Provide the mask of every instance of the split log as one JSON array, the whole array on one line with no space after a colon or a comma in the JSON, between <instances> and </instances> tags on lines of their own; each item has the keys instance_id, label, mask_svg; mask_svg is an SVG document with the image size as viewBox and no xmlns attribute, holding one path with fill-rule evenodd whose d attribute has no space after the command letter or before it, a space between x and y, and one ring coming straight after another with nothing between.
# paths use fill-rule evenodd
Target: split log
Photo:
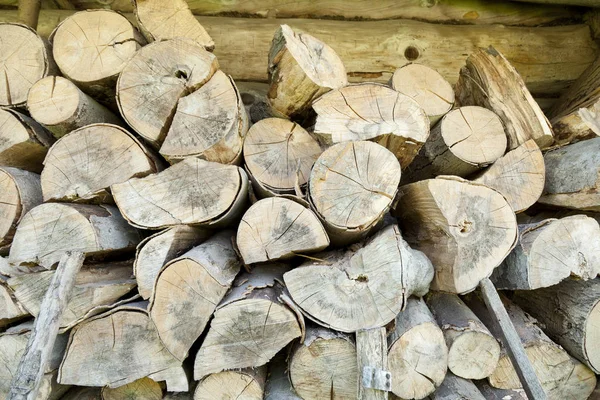
<instances>
[{"instance_id":1,"label":"split log","mask_svg":"<svg viewBox=\"0 0 600 400\"><path fill-rule=\"evenodd\" d=\"M176 111L166 137L160 149L160 153L171 163L177 162L186 157L195 156L211 161L220 162L226 164L238 164L241 158L243 142L248 129L248 117L239 93L232 79L221 71L216 71L212 77L202 87L190 94L179 99Z\"/></svg>"},{"instance_id":2,"label":"split log","mask_svg":"<svg viewBox=\"0 0 600 400\"><path fill-rule=\"evenodd\" d=\"M414 99L425 112L429 118L432 125L436 124L442 117L452 109L455 99L455 95L452 86L435 70L424 65L416 64L407 64L394 72L390 82L393 89Z\"/></svg>"},{"instance_id":3,"label":"split log","mask_svg":"<svg viewBox=\"0 0 600 400\"><path fill-rule=\"evenodd\" d=\"M406 168L412 161L429 136L429 119L418 103L409 97L382 85L366 83L346 87L332 91L322 96L313 103L313 108L317 114L314 132L327 145L347 141L370 140L380 144L392 152L398 159L402 168Z\"/></svg>"},{"instance_id":4,"label":"split log","mask_svg":"<svg viewBox=\"0 0 600 400\"><path fill-rule=\"evenodd\" d=\"M98 306L112 304L135 288L135 281L132 277L132 267L131 262L115 262L113 263L87 265L83 267L76 277L74 287L69 300L60 320L60 327L66 329L70 328L83 319L89 311ZM56 272L52 271L36 272L11 278L7 282L14 292L15 297L32 316L37 317L40 313L43 298Z\"/></svg>"},{"instance_id":5,"label":"split log","mask_svg":"<svg viewBox=\"0 0 600 400\"><path fill-rule=\"evenodd\" d=\"M422 251L430 258L436 271L431 288L437 290L460 294L473 290L483 278L490 276L494 268L500 264L514 246L517 239L517 224L515 215L510 206L501 194L485 186L453 177L440 177L410 184L400 188L393 214L399 218L403 232L409 244Z\"/></svg>"},{"instance_id":6,"label":"split log","mask_svg":"<svg viewBox=\"0 0 600 400\"><path fill-rule=\"evenodd\" d=\"M407 300L410 295L423 296L428 290L433 274L433 268L429 260L421 252L411 249L402 238L399 228L394 224L384 228L373 237L350 250L339 250L316 255L313 260L308 261L284 275L285 284L296 304L315 321L324 326L343 332L353 332L362 329L384 326L395 318L398 313L406 307Z\"/></svg>"},{"instance_id":7,"label":"split log","mask_svg":"<svg viewBox=\"0 0 600 400\"><path fill-rule=\"evenodd\" d=\"M134 249L140 240L140 233L126 222L115 207L51 203L46 203L35 207L23 217L17 228L9 254L9 262L13 264L38 265L50 270L57 263L64 252L69 250L82 252L88 257L99 257L118 252L126 252Z\"/></svg>"},{"instance_id":8,"label":"split log","mask_svg":"<svg viewBox=\"0 0 600 400\"><path fill-rule=\"evenodd\" d=\"M264 392L267 369L266 365L255 369L248 368L237 371L226 371L210 374L199 382L194 394L194 400L233 399L256 400L262 400Z\"/></svg>"},{"instance_id":9,"label":"split log","mask_svg":"<svg viewBox=\"0 0 600 400\"><path fill-rule=\"evenodd\" d=\"M309 181L309 200L312 204L334 244L346 244L363 239L383 218L384 214L388 211L397 192L401 174L400 165L391 152L379 145L369 142L359 141L338 144L331 147L321 154L312 169Z\"/></svg>"},{"instance_id":10,"label":"split log","mask_svg":"<svg viewBox=\"0 0 600 400\"><path fill-rule=\"evenodd\" d=\"M219 67L216 57L192 40L186 39L175 39L161 42L156 42L144 47L126 62L117 83L117 101L121 114L127 123L141 136L156 148L160 147L168 130L180 98L194 91L208 81Z\"/></svg>"},{"instance_id":11,"label":"split log","mask_svg":"<svg viewBox=\"0 0 600 400\"><path fill-rule=\"evenodd\" d=\"M325 249L329 244L329 239L323 226L314 212L291 200L279 197L271 197L257 202L249 208L243 216L237 231L236 243L243 260L247 264L290 258L299 253L310 253Z\"/></svg>"},{"instance_id":12,"label":"split log","mask_svg":"<svg viewBox=\"0 0 600 400\"><path fill-rule=\"evenodd\" d=\"M517 291L512 299L525 310L530 313L544 325L546 333L554 340L565 348L572 355L588 366L597 374L600 370L600 350L597 345L599 332L598 330L600 314L600 282L597 278L589 281L571 280L566 280L557 285L547 288L530 291Z\"/></svg>"},{"instance_id":13,"label":"split log","mask_svg":"<svg viewBox=\"0 0 600 400\"><path fill-rule=\"evenodd\" d=\"M246 173L240 168L194 158L189 158L156 174L143 178L133 178L123 183L112 185L111 190L116 203L123 216L131 225L145 229L159 229L184 224L210 226L227 224L239 217L243 212L248 196L248 181Z\"/></svg>"},{"instance_id":14,"label":"split log","mask_svg":"<svg viewBox=\"0 0 600 400\"><path fill-rule=\"evenodd\" d=\"M547 205L581 210L600 211L600 197L597 188L600 184L598 172L600 168L600 137L565 146L549 152L544 155L545 169L546 173L545 180L544 193L539 200L540 203Z\"/></svg>"},{"instance_id":15,"label":"split log","mask_svg":"<svg viewBox=\"0 0 600 400\"><path fill-rule=\"evenodd\" d=\"M9 166L26 170L38 173L42 171L43 165L43 161L47 153L49 147L53 144L55 140L51 134L34 120L27 116L12 110L5 109L0 109L0 165Z\"/></svg>"},{"instance_id":16,"label":"split log","mask_svg":"<svg viewBox=\"0 0 600 400\"><path fill-rule=\"evenodd\" d=\"M388 354L389 370L392 376L392 392L397 396L403 399L422 399L433 393L443 382L448 366L448 349L442 332L431 313L422 299L410 298L407 302L406 309L398 314L388 335Z\"/></svg>"},{"instance_id":17,"label":"split log","mask_svg":"<svg viewBox=\"0 0 600 400\"><path fill-rule=\"evenodd\" d=\"M41 175L41 182L44 201L58 201L112 203L112 197L109 191L110 186L117 183L122 183L133 177L142 177L157 172L161 167L158 160L154 158L139 140L124 129L115 125L101 124L92 124L74 131L64 136L55 143L49 151L44 162L44 168Z\"/></svg>"},{"instance_id":18,"label":"split log","mask_svg":"<svg viewBox=\"0 0 600 400\"><path fill-rule=\"evenodd\" d=\"M281 276L289 267L279 264L270 264L255 268L252 272L239 275L233 285L233 289L218 305L206 336L196 356L194 368L194 377L197 381L210 374L228 370L251 367L255 368L264 365L289 343L302 334L296 314L278 299L282 292Z\"/></svg>"},{"instance_id":19,"label":"split log","mask_svg":"<svg viewBox=\"0 0 600 400\"><path fill-rule=\"evenodd\" d=\"M143 37L125 17L118 13L104 10L76 12L58 25L51 35L54 59L63 76L69 79L85 92L102 102L114 107L115 85L118 77L127 61L139 49L146 43Z\"/></svg>"},{"instance_id":20,"label":"split log","mask_svg":"<svg viewBox=\"0 0 600 400\"><path fill-rule=\"evenodd\" d=\"M491 46L486 49L479 49L469 56L466 61L466 66L461 69L459 79L456 85L456 96L461 106L470 105L477 105L485 107L495 112L503 122L508 139L508 150L513 150L528 140L532 138L541 149L551 146L554 140L550 124L540 108L527 89L523 80L517 71L501 53Z\"/></svg>"},{"instance_id":21,"label":"split log","mask_svg":"<svg viewBox=\"0 0 600 400\"><path fill-rule=\"evenodd\" d=\"M585 280L594 279L600 272L600 227L595 219L582 215L576 215L558 219L546 219L537 223L519 225L519 241L517 245L500 266L494 272L492 279L498 289L511 290L530 290L552 286L572 276Z\"/></svg>"},{"instance_id":22,"label":"split log","mask_svg":"<svg viewBox=\"0 0 600 400\"><path fill-rule=\"evenodd\" d=\"M36 33L35 28L31 28L25 25L13 23L1 23L0 28L0 35L3 39L0 43L0 53L4 56L0 60L0 67L4 72L4 77L0 81L0 107L22 107L26 102L29 89L36 81L56 72L56 68L48 42Z\"/></svg>"},{"instance_id":23,"label":"split log","mask_svg":"<svg viewBox=\"0 0 600 400\"><path fill-rule=\"evenodd\" d=\"M289 26L284 24L279 27L274 35L269 53L268 68L270 85L268 93L269 102L275 114L282 117L291 117L300 115L310 108L311 104L323 94L333 89L339 89L347 85L346 70L340 58L330 46L308 34L294 32Z\"/></svg>"},{"instance_id":24,"label":"split log","mask_svg":"<svg viewBox=\"0 0 600 400\"><path fill-rule=\"evenodd\" d=\"M146 301L150 298L154 289L156 278L164 265L182 254L209 237L209 231L200 228L183 225L178 225L159 232L144 239L138 246L136 252L136 257L133 266L134 274L136 278L139 293Z\"/></svg>"},{"instance_id":25,"label":"split log","mask_svg":"<svg viewBox=\"0 0 600 400\"><path fill-rule=\"evenodd\" d=\"M168 351L181 361L188 357L188 351L204 330L216 307L225 295L242 266L232 244L233 231L222 231L179 257L167 263L158 273L149 308L151 318L155 324L160 337Z\"/></svg>"},{"instance_id":26,"label":"split log","mask_svg":"<svg viewBox=\"0 0 600 400\"><path fill-rule=\"evenodd\" d=\"M484 400L488 399L479 390L476 385L469 380L459 377L450 372L449 371L446 375L444 380L440 386L429 398L432 400ZM504 400L510 400L509 398Z\"/></svg>"},{"instance_id":27,"label":"split log","mask_svg":"<svg viewBox=\"0 0 600 400\"><path fill-rule=\"evenodd\" d=\"M492 374L496 368L500 355L500 346L496 339L479 319L464 303L457 295L440 292L429 293L427 303L443 332L448 348L448 367L452 373L461 378L470 379L483 379Z\"/></svg>"},{"instance_id":28,"label":"split log","mask_svg":"<svg viewBox=\"0 0 600 400\"><path fill-rule=\"evenodd\" d=\"M490 383L486 380L475 381L477 387L486 400L528 400L526 393L521 389L501 389L495 388L489 384Z\"/></svg>"},{"instance_id":29,"label":"split log","mask_svg":"<svg viewBox=\"0 0 600 400\"><path fill-rule=\"evenodd\" d=\"M382 327L356 331L356 339L357 367L359 374L357 400L388 400L388 393L391 389L391 375L388 370L388 359L386 337L386 329Z\"/></svg>"},{"instance_id":30,"label":"split log","mask_svg":"<svg viewBox=\"0 0 600 400\"><path fill-rule=\"evenodd\" d=\"M0 276L0 329L15 322L30 316L29 312L23 307L15 297L13 290L6 284L6 280L4 276Z\"/></svg>"},{"instance_id":31,"label":"split log","mask_svg":"<svg viewBox=\"0 0 600 400\"><path fill-rule=\"evenodd\" d=\"M526 210L538 200L542 194L544 186L545 176L545 168L543 155L539 148L533 140L529 140L524 143L513 150L508 152L488 168L480 173L474 180L500 192L506 199L516 214Z\"/></svg>"},{"instance_id":32,"label":"split log","mask_svg":"<svg viewBox=\"0 0 600 400\"><path fill-rule=\"evenodd\" d=\"M277 194L295 194L295 186L303 187L307 184L312 166L322 152L320 145L303 127L288 120L277 118L267 118L256 122L247 133L243 148L244 159L255 191L266 192L260 194L267 198L270 193Z\"/></svg>"},{"instance_id":33,"label":"split log","mask_svg":"<svg viewBox=\"0 0 600 400\"><path fill-rule=\"evenodd\" d=\"M29 92L27 99L27 109L33 118L53 133L55 137L59 138L74 130L93 123L104 123L122 125L121 120L105 107L79 89L74 83L60 76L49 76L34 83Z\"/></svg>"},{"instance_id":34,"label":"split log","mask_svg":"<svg viewBox=\"0 0 600 400\"><path fill-rule=\"evenodd\" d=\"M439 175L453 175L465 177L494 162L504 155L506 149L507 141L501 120L495 113L484 108L475 106L466 106L451 111L444 116L440 122L432 128L428 139L414 160L408 167L403 177L408 182L412 182L435 177Z\"/></svg>"},{"instance_id":35,"label":"split log","mask_svg":"<svg viewBox=\"0 0 600 400\"><path fill-rule=\"evenodd\" d=\"M59 372L58 381L62 384L116 388L157 372L180 366L180 362L175 359L164 346L153 323L145 310L147 303L130 303L89 319L73 328Z\"/></svg>"},{"instance_id":36,"label":"split log","mask_svg":"<svg viewBox=\"0 0 600 400\"><path fill-rule=\"evenodd\" d=\"M329 330L325 328L312 325L307 327L305 337L303 341L294 346L290 356L289 367L290 379L294 390L303 399L321 399L330 397L335 398L350 399L355 397L357 392L358 375L356 345L349 335L344 334Z\"/></svg>"},{"instance_id":37,"label":"split log","mask_svg":"<svg viewBox=\"0 0 600 400\"><path fill-rule=\"evenodd\" d=\"M101 395L103 400L162 400L163 396L162 389L159 384L148 378L142 378L128 384L115 388L106 387L102 389Z\"/></svg>"},{"instance_id":38,"label":"split log","mask_svg":"<svg viewBox=\"0 0 600 400\"><path fill-rule=\"evenodd\" d=\"M42 203L42 194L39 175L26 171L9 167L0 167L0 249L6 248L11 244L17 225L25 214L29 212L32 208Z\"/></svg>"},{"instance_id":39,"label":"split log","mask_svg":"<svg viewBox=\"0 0 600 400\"><path fill-rule=\"evenodd\" d=\"M555 138L555 142L559 145L563 145L593 138L600 136L600 96L597 101L589 106L580 108L567 115L551 120Z\"/></svg>"},{"instance_id":40,"label":"split log","mask_svg":"<svg viewBox=\"0 0 600 400\"><path fill-rule=\"evenodd\" d=\"M137 24L146 38L149 42L166 40L178 37L188 38L195 41L208 50L214 49L214 43L211 37L194 17L189 9L187 2L183 0L171 0L167 2L160 0L134 0L133 3Z\"/></svg>"},{"instance_id":41,"label":"split log","mask_svg":"<svg viewBox=\"0 0 600 400\"><path fill-rule=\"evenodd\" d=\"M302 400L302 398L297 395L291 384L288 372L287 351L285 350L277 354L268 364L268 374L265 386L264 396L264 400Z\"/></svg>"}]
</instances>

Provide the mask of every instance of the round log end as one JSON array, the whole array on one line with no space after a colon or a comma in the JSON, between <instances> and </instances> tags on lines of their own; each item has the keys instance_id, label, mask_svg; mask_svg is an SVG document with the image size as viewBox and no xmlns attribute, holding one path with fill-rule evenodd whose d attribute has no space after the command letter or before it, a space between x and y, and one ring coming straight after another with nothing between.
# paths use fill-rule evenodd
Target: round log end
<instances>
[{"instance_id":1,"label":"round log end","mask_svg":"<svg viewBox=\"0 0 600 400\"><path fill-rule=\"evenodd\" d=\"M466 379L484 379L493 373L497 366L500 355L500 347L496 339L488 333L476 331L470 331L462 334L454 341L449 349L448 356L448 368L456 375Z\"/></svg>"}]
</instances>

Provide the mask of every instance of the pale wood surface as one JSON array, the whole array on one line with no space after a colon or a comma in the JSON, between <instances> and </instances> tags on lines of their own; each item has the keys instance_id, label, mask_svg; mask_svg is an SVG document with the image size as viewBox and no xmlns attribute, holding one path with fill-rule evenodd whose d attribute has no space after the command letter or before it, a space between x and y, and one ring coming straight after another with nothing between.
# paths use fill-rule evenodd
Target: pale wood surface
<instances>
[{"instance_id":1,"label":"pale wood surface","mask_svg":"<svg viewBox=\"0 0 600 400\"><path fill-rule=\"evenodd\" d=\"M199 382L194 394L194 400L212 400L216 398L223 399L258 400L262 400L264 392L267 369L266 365L255 369L244 369L237 371L225 371L209 375Z\"/></svg>"},{"instance_id":2,"label":"pale wood surface","mask_svg":"<svg viewBox=\"0 0 600 400\"><path fill-rule=\"evenodd\" d=\"M10 325L19 320L26 318L31 314L21 305L15 297L13 291L6 283L4 277L0 277L0 328L4 328L5 326Z\"/></svg>"},{"instance_id":3,"label":"pale wood surface","mask_svg":"<svg viewBox=\"0 0 600 400\"><path fill-rule=\"evenodd\" d=\"M101 396L102 400L162 400L163 396L162 389L159 384L148 378L142 378L135 381L117 388L112 388L106 387L102 389Z\"/></svg>"},{"instance_id":4,"label":"pale wood surface","mask_svg":"<svg viewBox=\"0 0 600 400\"><path fill-rule=\"evenodd\" d=\"M388 367L388 359L386 343L386 332L385 328L374 328L366 330L360 330L356 332L356 345L357 365L359 380L357 398L359 400L387 400L390 387L386 387L387 390L382 390L365 387L364 382L365 367L373 368L379 371L387 371Z\"/></svg>"}]
</instances>

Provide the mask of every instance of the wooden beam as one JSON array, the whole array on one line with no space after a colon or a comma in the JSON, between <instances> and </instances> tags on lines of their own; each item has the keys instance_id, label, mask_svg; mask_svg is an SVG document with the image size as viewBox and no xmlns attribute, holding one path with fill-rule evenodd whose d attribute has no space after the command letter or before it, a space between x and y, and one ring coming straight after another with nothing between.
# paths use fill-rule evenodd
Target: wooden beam
<instances>
[{"instance_id":1,"label":"wooden beam","mask_svg":"<svg viewBox=\"0 0 600 400\"><path fill-rule=\"evenodd\" d=\"M356 331L356 344L358 372L359 376L358 395L357 399L362 400L388 400L388 391L391 390L391 375L388 370L387 344L385 328L374 328L372 329Z\"/></svg>"}]
</instances>

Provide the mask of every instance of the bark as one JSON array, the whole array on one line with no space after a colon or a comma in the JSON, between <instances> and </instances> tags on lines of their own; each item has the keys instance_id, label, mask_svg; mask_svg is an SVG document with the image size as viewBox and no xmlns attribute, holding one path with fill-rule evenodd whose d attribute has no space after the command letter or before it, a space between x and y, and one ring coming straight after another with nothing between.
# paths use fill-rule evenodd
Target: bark
<instances>
[{"instance_id":1,"label":"bark","mask_svg":"<svg viewBox=\"0 0 600 400\"><path fill-rule=\"evenodd\" d=\"M35 30L37 27L41 5L42 0L23 0L19 2L18 12L19 14L19 20L24 24L30 27Z\"/></svg>"},{"instance_id":2,"label":"bark","mask_svg":"<svg viewBox=\"0 0 600 400\"><path fill-rule=\"evenodd\" d=\"M303 400L295 391L291 383L288 372L288 366L287 353L284 349L269 362L268 374L265 386L264 400Z\"/></svg>"},{"instance_id":3,"label":"bark","mask_svg":"<svg viewBox=\"0 0 600 400\"><path fill-rule=\"evenodd\" d=\"M509 389L501 389L495 388L488 383L487 380L480 380L475 383L477 387L480 391L483 396L488 400L528 400L528 397L522 389L517 389L513 390Z\"/></svg>"},{"instance_id":4,"label":"bark","mask_svg":"<svg viewBox=\"0 0 600 400\"><path fill-rule=\"evenodd\" d=\"M255 369L248 368L237 371L225 371L208 375L199 382L194 395L194 400L211 400L216 398L227 399L262 400L264 392L267 372L267 367L263 366Z\"/></svg>"},{"instance_id":5,"label":"bark","mask_svg":"<svg viewBox=\"0 0 600 400\"><path fill-rule=\"evenodd\" d=\"M431 400L485 400L490 398L484 397L475 384L470 381L471 380L464 379L455 375L450 372L448 372L444 380L440 386L430 397ZM509 398L504 400L510 400Z\"/></svg>"}]
</instances>

